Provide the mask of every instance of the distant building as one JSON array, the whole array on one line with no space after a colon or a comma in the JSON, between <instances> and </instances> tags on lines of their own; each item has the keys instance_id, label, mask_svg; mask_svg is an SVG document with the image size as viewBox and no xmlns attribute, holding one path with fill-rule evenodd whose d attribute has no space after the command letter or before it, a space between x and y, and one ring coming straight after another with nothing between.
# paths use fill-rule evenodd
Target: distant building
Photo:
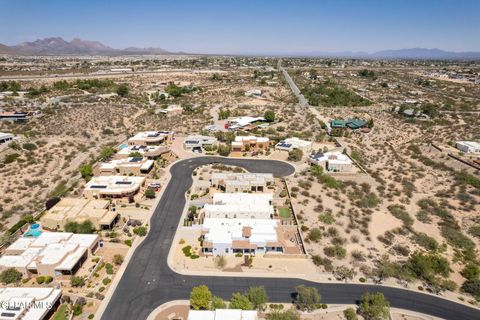
<instances>
[{"instance_id":1,"label":"distant building","mask_svg":"<svg viewBox=\"0 0 480 320\"><path fill-rule=\"evenodd\" d=\"M0 259L0 271L9 268L14 268L20 272L25 276L30 276L33 274L54 276L63 275L73 275L81 266L88 256L96 250L99 242L99 236L95 234L78 234L58 232L43 232L37 238L29 237L21 237L8 247Z\"/></svg>"},{"instance_id":2,"label":"distant building","mask_svg":"<svg viewBox=\"0 0 480 320\"><path fill-rule=\"evenodd\" d=\"M21 121L25 122L29 120L30 118L41 115L41 111L40 110L37 110L33 111L25 111L5 112L0 112L0 121Z\"/></svg>"},{"instance_id":3,"label":"distant building","mask_svg":"<svg viewBox=\"0 0 480 320\"><path fill-rule=\"evenodd\" d=\"M333 172L348 172L352 171L352 160L346 155L342 153L338 152L328 152L324 153L319 153L310 155L308 159L309 163L324 166L328 171Z\"/></svg>"},{"instance_id":4,"label":"distant building","mask_svg":"<svg viewBox=\"0 0 480 320\"><path fill-rule=\"evenodd\" d=\"M60 304L62 293L60 289L41 287L9 287L7 288L0 288L0 301L2 302L0 305L0 320L45 320L51 318Z\"/></svg>"},{"instance_id":5,"label":"distant building","mask_svg":"<svg viewBox=\"0 0 480 320\"><path fill-rule=\"evenodd\" d=\"M110 201L106 200L90 200L78 198L63 198L56 205L51 208L41 217L40 221L43 227L50 230L65 230L65 225L69 222L75 222L80 223L88 220L92 222L95 229L99 230L112 229L119 217L119 215L115 210L110 208Z\"/></svg>"},{"instance_id":6,"label":"distant building","mask_svg":"<svg viewBox=\"0 0 480 320\"><path fill-rule=\"evenodd\" d=\"M264 122L267 120L263 117L257 117L243 116L231 120L227 123L226 127L230 130L234 131L235 130L244 128L251 125L256 122Z\"/></svg>"},{"instance_id":7,"label":"distant building","mask_svg":"<svg viewBox=\"0 0 480 320\"><path fill-rule=\"evenodd\" d=\"M245 92L245 96L254 97L260 97L262 95L262 91L258 89L252 89L250 90L249 90Z\"/></svg>"},{"instance_id":8,"label":"distant building","mask_svg":"<svg viewBox=\"0 0 480 320\"><path fill-rule=\"evenodd\" d=\"M158 145L165 144L173 140L174 136L174 133L170 131L147 131L143 132L139 132L134 136L128 139L128 145Z\"/></svg>"},{"instance_id":9,"label":"distant building","mask_svg":"<svg viewBox=\"0 0 480 320\"><path fill-rule=\"evenodd\" d=\"M146 158L140 157L127 157L129 158L122 159L112 160L108 162L104 162L99 164L98 168L99 174L104 176L109 175L117 175L117 174L126 176L131 175L138 176L143 175L147 175L151 170L154 166L154 160L150 160Z\"/></svg>"},{"instance_id":10,"label":"distant building","mask_svg":"<svg viewBox=\"0 0 480 320\"><path fill-rule=\"evenodd\" d=\"M232 152L258 151L261 150L267 151L269 148L270 141L268 137L245 136L236 136L235 139L231 144L232 148Z\"/></svg>"},{"instance_id":11,"label":"distant building","mask_svg":"<svg viewBox=\"0 0 480 320\"><path fill-rule=\"evenodd\" d=\"M188 320L258 320L258 312L250 310L230 309L217 309L213 311L207 310L190 310L188 316Z\"/></svg>"},{"instance_id":12,"label":"distant building","mask_svg":"<svg viewBox=\"0 0 480 320\"><path fill-rule=\"evenodd\" d=\"M161 156L170 153L170 148L163 146L157 146L135 145L128 146L122 146L119 150L114 156L115 159L124 159L132 156L138 154L146 158L155 160Z\"/></svg>"},{"instance_id":13,"label":"distant building","mask_svg":"<svg viewBox=\"0 0 480 320\"><path fill-rule=\"evenodd\" d=\"M14 140L15 136L13 134L0 132L0 144L7 143Z\"/></svg>"},{"instance_id":14,"label":"distant building","mask_svg":"<svg viewBox=\"0 0 480 320\"><path fill-rule=\"evenodd\" d=\"M349 119L345 120L341 119L334 119L330 121L330 125L332 129L337 128L347 128L347 127L353 130L359 129L367 126L367 122L363 120L359 119Z\"/></svg>"},{"instance_id":15,"label":"distant building","mask_svg":"<svg viewBox=\"0 0 480 320\"><path fill-rule=\"evenodd\" d=\"M213 204L205 204L204 209L206 219L207 218L218 218L241 219L273 219L274 209L272 205L273 197L273 193L259 193L255 194L247 193L215 193L213 197Z\"/></svg>"},{"instance_id":16,"label":"distant building","mask_svg":"<svg viewBox=\"0 0 480 320\"><path fill-rule=\"evenodd\" d=\"M133 201L133 197L137 194L145 183L145 177L125 176L99 176L97 177L93 177L86 185L83 194L84 198L89 199L114 199L127 198L131 201Z\"/></svg>"},{"instance_id":17,"label":"distant building","mask_svg":"<svg viewBox=\"0 0 480 320\"><path fill-rule=\"evenodd\" d=\"M218 141L215 137L196 135L192 135L194 136L188 136L184 141L183 145L185 150L194 151L199 151L197 152L205 151L206 147L208 149L212 149L218 145Z\"/></svg>"},{"instance_id":18,"label":"distant building","mask_svg":"<svg viewBox=\"0 0 480 320\"><path fill-rule=\"evenodd\" d=\"M456 144L456 148L465 153L480 153L480 143L472 141L457 141Z\"/></svg>"},{"instance_id":19,"label":"distant building","mask_svg":"<svg viewBox=\"0 0 480 320\"><path fill-rule=\"evenodd\" d=\"M231 172L219 173L212 173L211 184L216 187L228 193L239 192L265 192L268 186L274 185L274 178L272 174L254 173L235 173Z\"/></svg>"},{"instance_id":20,"label":"distant building","mask_svg":"<svg viewBox=\"0 0 480 320\"><path fill-rule=\"evenodd\" d=\"M221 219L211 218L206 218L203 223L202 232L204 239L202 245L202 253L207 254L220 255L240 253L253 254L263 254L269 252L283 253L285 245L284 242L285 236L283 232L283 228L279 220L269 219L231 219L225 218Z\"/></svg>"},{"instance_id":21,"label":"distant building","mask_svg":"<svg viewBox=\"0 0 480 320\"><path fill-rule=\"evenodd\" d=\"M302 150L304 153L311 152L312 142L304 140L294 137L290 138L286 138L288 139L283 140L276 144L275 149L276 150L288 151L289 152L295 149L297 149Z\"/></svg>"}]
</instances>

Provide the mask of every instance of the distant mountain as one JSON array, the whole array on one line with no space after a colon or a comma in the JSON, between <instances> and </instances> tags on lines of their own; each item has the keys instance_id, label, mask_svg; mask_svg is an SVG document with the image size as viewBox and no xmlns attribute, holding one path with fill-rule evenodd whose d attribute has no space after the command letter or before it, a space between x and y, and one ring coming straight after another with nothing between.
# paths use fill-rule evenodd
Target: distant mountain
<instances>
[{"instance_id":1,"label":"distant mountain","mask_svg":"<svg viewBox=\"0 0 480 320\"><path fill-rule=\"evenodd\" d=\"M8 47L13 50L11 54L16 54L13 52L18 51L38 55L116 55L139 54L169 54L170 52L161 48L140 48L130 47L126 49L115 49L105 45L97 41L92 41L75 38L69 42L60 37L49 37L51 38L40 39L30 42L24 42L14 46Z\"/></svg>"},{"instance_id":2,"label":"distant mountain","mask_svg":"<svg viewBox=\"0 0 480 320\"><path fill-rule=\"evenodd\" d=\"M136 54L166 54L171 53L166 50L161 48L151 48L153 47L145 48L129 47L123 50L123 51L127 53Z\"/></svg>"},{"instance_id":3,"label":"distant mountain","mask_svg":"<svg viewBox=\"0 0 480 320\"><path fill-rule=\"evenodd\" d=\"M16 55L21 54L21 52L13 48L6 45L0 44L0 54Z\"/></svg>"},{"instance_id":4,"label":"distant mountain","mask_svg":"<svg viewBox=\"0 0 480 320\"><path fill-rule=\"evenodd\" d=\"M480 59L480 52L456 52L446 51L434 48L435 49L417 48L412 48L410 49L390 50L386 50L380 51L370 54L370 57L375 58L397 59L401 58L408 59Z\"/></svg>"},{"instance_id":5,"label":"distant mountain","mask_svg":"<svg viewBox=\"0 0 480 320\"><path fill-rule=\"evenodd\" d=\"M386 59L450 59L454 60L469 59L480 59L480 52L454 52L437 49L415 48L408 49L390 50L385 50L369 53L360 51L358 52L347 51L341 52L318 52L298 53L290 54L292 55L314 57L325 57L348 58Z\"/></svg>"}]
</instances>

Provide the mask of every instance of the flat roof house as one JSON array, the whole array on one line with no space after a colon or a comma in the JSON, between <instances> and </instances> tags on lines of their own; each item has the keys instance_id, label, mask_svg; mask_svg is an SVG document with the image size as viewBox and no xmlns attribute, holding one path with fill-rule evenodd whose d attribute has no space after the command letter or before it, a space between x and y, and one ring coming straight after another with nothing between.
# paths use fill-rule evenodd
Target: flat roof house
<instances>
[{"instance_id":1,"label":"flat roof house","mask_svg":"<svg viewBox=\"0 0 480 320\"><path fill-rule=\"evenodd\" d=\"M296 137L291 137L293 138L288 138L279 142L275 147L275 150L280 150L289 152L295 149L297 149L301 150L305 153L310 152L312 147L312 142L300 139Z\"/></svg>"},{"instance_id":2,"label":"flat roof house","mask_svg":"<svg viewBox=\"0 0 480 320\"><path fill-rule=\"evenodd\" d=\"M267 120L263 117L258 117L242 116L228 121L228 129L233 131L234 130L240 129L249 126L254 123L258 121L263 122Z\"/></svg>"},{"instance_id":3,"label":"flat roof house","mask_svg":"<svg viewBox=\"0 0 480 320\"><path fill-rule=\"evenodd\" d=\"M240 253L259 254L270 252L282 253L285 248L283 227L278 220L270 219L232 219L224 218L220 219L214 218L205 218L202 229L204 239L202 243L202 252L205 254L212 254L216 256L220 255Z\"/></svg>"},{"instance_id":4,"label":"flat roof house","mask_svg":"<svg viewBox=\"0 0 480 320\"><path fill-rule=\"evenodd\" d=\"M335 128L345 128L347 127L353 130L359 129L365 127L367 124L367 122L363 120L359 119L349 119L345 120L341 119L334 119L330 121L330 125L332 129Z\"/></svg>"},{"instance_id":5,"label":"flat roof house","mask_svg":"<svg viewBox=\"0 0 480 320\"><path fill-rule=\"evenodd\" d=\"M268 150L269 148L270 141L268 137L245 136L236 136L234 141L231 144L232 148L232 152L240 152L251 151Z\"/></svg>"},{"instance_id":6,"label":"flat roof house","mask_svg":"<svg viewBox=\"0 0 480 320\"><path fill-rule=\"evenodd\" d=\"M165 154L170 153L170 148L163 146L158 146L136 145L131 145L129 146L125 146L118 151L114 156L115 159L123 159L131 157L132 154L140 154L142 157L154 160Z\"/></svg>"},{"instance_id":7,"label":"flat roof house","mask_svg":"<svg viewBox=\"0 0 480 320\"><path fill-rule=\"evenodd\" d=\"M258 320L258 312L253 310L228 309L217 309L213 311L209 310L190 310L188 316L188 320Z\"/></svg>"},{"instance_id":8,"label":"flat roof house","mask_svg":"<svg viewBox=\"0 0 480 320\"><path fill-rule=\"evenodd\" d=\"M97 248L99 240L99 236L95 234L79 234L56 232L43 232L37 238L27 237L20 238L8 247L0 259L0 270L14 268L20 272L25 276L29 276L33 274L56 276L64 274L71 275L75 274L89 255Z\"/></svg>"},{"instance_id":9,"label":"flat roof house","mask_svg":"<svg viewBox=\"0 0 480 320\"><path fill-rule=\"evenodd\" d=\"M84 198L89 199L114 199L127 198L131 201L133 201L133 197L137 194L145 183L145 177L125 176L99 176L97 177L93 177L85 186L83 194Z\"/></svg>"},{"instance_id":10,"label":"flat roof house","mask_svg":"<svg viewBox=\"0 0 480 320\"><path fill-rule=\"evenodd\" d=\"M185 150L194 151L205 151L205 148L213 148L218 145L218 141L217 138L208 136L196 135L192 135L187 137L184 141L183 146Z\"/></svg>"},{"instance_id":11,"label":"flat roof house","mask_svg":"<svg viewBox=\"0 0 480 320\"><path fill-rule=\"evenodd\" d=\"M327 152L325 153L319 153L310 155L308 159L309 163L324 166L328 171L333 172L352 172L352 160L346 155L340 152Z\"/></svg>"},{"instance_id":12,"label":"flat roof house","mask_svg":"<svg viewBox=\"0 0 480 320\"><path fill-rule=\"evenodd\" d=\"M211 185L216 187L228 193L239 192L266 192L267 187L274 184L274 178L272 174L256 173L232 173L234 172L220 173L217 172L212 174L211 179Z\"/></svg>"},{"instance_id":13,"label":"flat roof house","mask_svg":"<svg viewBox=\"0 0 480 320\"><path fill-rule=\"evenodd\" d=\"M69 222L75 222L80 223L89 220L92 222L96 230L112 229L119 217L119 214L112 208L111 210L109 200L91 200L79 198L63 198L54 206L45 213L40 220L42 227L51 230L65 230L65 225Z\"/></svg>"},{"instance_id":14,"label":"flat roof house","mask_svg":"<svg viewBox=\"0 0 480 320\"><path fill-rule=\"evenodd\" d=\"M128 139L128 145L158 145L165 144L173 140L174 132L170 131L146 131L144 132L139 132L134 136Z\"/></svg>"},{"instance_id":15,"label":"flat roof house","mask_svg":"<svg viewBox=\"0 0 480 320\"><path fill-rule=\"evenodd\" d=\"M236 193L214 193L212 204L205 204L204 208L205 218L217 218L240 219L271 219L274 213L274 209L272 205L273 198L273 194L269 193L264 194Z\"/></svg>"},{"instance_id":16,"label":"flat roof house","mask_svg":"<svg viewBox=\"0 0 480 320\"><path fill-rule=\"evenodd\" d=\"M457 141L456 144L456 148L465 153L480 153L480 143L472 141Z\"/></svg>"},{"instance_id":17,"label":"flat roof house","mask_svg":"<svg viewBox=\"0 0 480 320\"><path fill-rule=\"evenodd\" d=\"M140 157L127 157L129 158L110 160L112 161L100 163L98 167L99 174L104 176L109 175L126 175L124 176L133 175L139 176L142 175L147 175L151 170L154 166L154 160L150 160L146 158Z\"/></svg>"},{"instance_id":18,"label":"flat roof house","mask_svg":"<svg viewBox=\"0 0 480 320\"><path fill-rule=\"evenodd\" d=\"M51 288L29 287L10 287L6 288L0 288L0 301L2 302L0 305L0 320L42 320L50 319L60 304L62 293L60 289Z\"/></svg>"},{"instance_id":19,"label":"flat roof house","mask_svg":"<svg viewBox=\"0 0 480 320\"><path fill-rule=\"evenodd\" d=\"M15 138L13 134L0 132L0 144L6 143L11 141Z\"/></svg>"}]
</instances>

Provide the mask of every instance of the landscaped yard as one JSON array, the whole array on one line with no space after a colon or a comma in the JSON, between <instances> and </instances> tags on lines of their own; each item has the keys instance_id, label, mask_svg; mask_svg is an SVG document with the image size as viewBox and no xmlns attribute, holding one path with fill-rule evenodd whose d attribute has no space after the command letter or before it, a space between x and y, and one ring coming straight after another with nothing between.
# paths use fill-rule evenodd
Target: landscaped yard
<instances>
[{"instance_id":1,"label":"landscaped yard","mask_svg":"<svg viewBox=\"0 0 480 320\"><path fill-rule=\"evenodd\" d=\"M67 318L67 306L66 304L62 304L58 309L53 318L53 320L66 320Z\"/></svg>"},{"instance_id":2,"label":"landscaped yard","mask_svg":"<svg viewBox=\"0 0 480 320\"><path fill-rule=\"evenodd\" d=\"M290 209L286 207L281 207L283 208L278 208L279 213L280 217L287 219L291 217L291 213Z\"/></svg>"}]
</instances>

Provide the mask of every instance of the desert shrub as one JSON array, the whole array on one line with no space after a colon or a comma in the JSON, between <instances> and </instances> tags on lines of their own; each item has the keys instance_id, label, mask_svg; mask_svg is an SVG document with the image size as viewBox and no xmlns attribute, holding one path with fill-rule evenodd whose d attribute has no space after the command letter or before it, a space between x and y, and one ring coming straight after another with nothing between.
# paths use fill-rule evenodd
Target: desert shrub
<instances>
[{"instance_id":1,"label":"desert shrub","mask_svg":"<svg viewBox=\"0 0 480 320\"><path fill-rule=\"evenodd\" d=\"M405 209L405 207L401 205L391 205L387 207L391 214L396 218L402 221L403 222L404 226L408 227L412 226L414 222L413 220Z\"/></svg>"},{"instance_id":2,"label":"desert shrub","mask_svg":"<svg viewBox=\"0 0 480 320\"><path fill-rule=\"evenodd\" d=\"M323 213L325 214L320 214L318 218L319 218L319 221L323 222L325 224L329 225L335 222L335 219L331 213Z\"/></svg>"},{"instance_id":3,"label":"desert shrub","mask_svg":"<svg viewBox=\"0 0 480 320\"><path fill-rule=\"evenodd\" d=\"M336 245L332 246L326 247L324 248L324 252L327 256L331 257L335 257L339 259L342 259L346 257L346 249L339 245Z\"/></svg>"},{"instance_id":4,"label":"desert shrub","mask_svg":"<svg viewBox=\"0 0 480 320\"><path fill-rule=\"evenodd\" d=\"M436 251L438 248L438 242L433 238L424 233L419 232L421 233L417 233L413 236L413 240L419 245L427 250L432 251Z\"/></svg>"},{"instance_id":5,"label":"desert shrub","mask_svg":"<svg viewBox=\"0 0 480 320\"><path fill-rule=\"evenodd\" d=\"M321 230L317 228L313 228L312 230L311 228L308 234L308 237L307 237L310 241L317 242L322 238L322 234Z\"/></svg>"}]
</instances>

